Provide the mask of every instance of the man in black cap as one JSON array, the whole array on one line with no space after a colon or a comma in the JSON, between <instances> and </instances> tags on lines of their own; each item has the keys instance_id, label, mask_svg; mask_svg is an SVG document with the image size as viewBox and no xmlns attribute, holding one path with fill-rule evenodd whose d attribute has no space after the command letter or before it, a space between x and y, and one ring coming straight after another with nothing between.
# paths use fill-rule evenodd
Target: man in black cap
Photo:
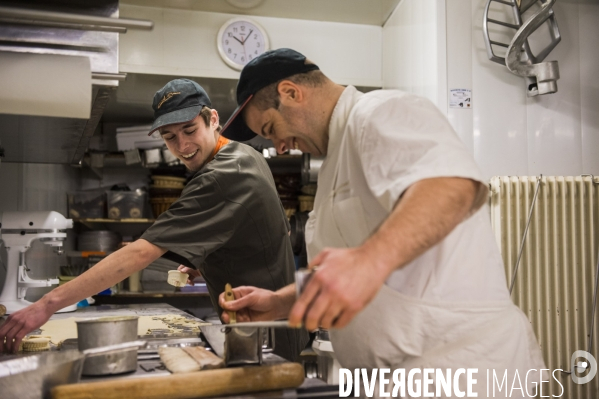
<instances>
[{"instance_id":1,"label":"man in black cap","mask_svg":"<svg viewBox=\"0 0 599 399\"><path fill-rule=\"evenodd\" d=\"M155 94L153 104L155 119L150 134L158 129L170 152L179 159L194 173L178 200L147 229L140 239L108 256L84 274L47 294L35 304L11 315L1 329L0 352L16 350L24 335L41 326L57 310L97 293L121 281L134 272L142 269L161 256L185 265L181 269L196 277L200 272L206 281L213 305L219 313L218 296L228 282L234 287L248 285L277 290L293 282L295 266L289 235L289 224L277 193L271 172L262 155L249 146L230 141L220 135L219 118L203 88L191 80L177 79L170 82ZM275 353L290 360L296 360L309 339L306 330L276 329L275 334Z\"/></svg>"},{"instance_id":2,"label":"man in black cap","mask_svg":"<svg viewBox=\"0 0 599 399\"><path fill-rule=\"evenodd\" d=\"M503 264L488 217L486 182L472 157L446 119L429 100L398 90L378 90L363 94L351 86L345 87L333 82L302 54L290 49L279 49L265 53L249 62L242 71L237 88L238 108L223 129L223 136L237 140L248 140L256 134L272 140L279 153L295 148L315 155L326 156L319 172L314 208L305 227L309 265L316 268L297 301L293 284L276 292L250 287L235 288L237 300L221 304L224 309L238 311L238 320L265 320L288 315L291 324L303 322L307 329L328 328L336 357L344 368L439 369L481 368L525 372L544 367L542 357L526 316L512 303L506 285ZM475 389L483 395L486 387L482 384ZM529 389L536 383L528 380Z\"/></svg>"}]
</instances>

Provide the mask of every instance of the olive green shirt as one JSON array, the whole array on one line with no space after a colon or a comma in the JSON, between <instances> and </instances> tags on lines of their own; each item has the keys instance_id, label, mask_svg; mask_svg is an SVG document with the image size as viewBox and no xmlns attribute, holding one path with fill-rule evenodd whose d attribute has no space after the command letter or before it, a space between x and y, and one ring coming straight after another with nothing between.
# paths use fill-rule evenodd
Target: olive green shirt
<instances>
[{"instance_id":1,"label":"olive green shirt","mask_svg":"<svg viewBox=\"0 0 599 399\"><path fill-rule=\"evenodd\" d=\"M183 191L181 197L171 205L141 237L155 245L168 250L165 257L199 269L206 282L213 306L220 315L223 311L218 304L218 297L228 282L234 287L245 285L254 286L271 290L277 290L293 282L295 266L289 235L289 224L277 193L271 172L262 155L248 145L231 142L220 149L213 159L196 172ZM308 333L302 330L276 329L275 334L275 353L290 360L295 360L308 341Z\"/></svg>"}]
</instances>

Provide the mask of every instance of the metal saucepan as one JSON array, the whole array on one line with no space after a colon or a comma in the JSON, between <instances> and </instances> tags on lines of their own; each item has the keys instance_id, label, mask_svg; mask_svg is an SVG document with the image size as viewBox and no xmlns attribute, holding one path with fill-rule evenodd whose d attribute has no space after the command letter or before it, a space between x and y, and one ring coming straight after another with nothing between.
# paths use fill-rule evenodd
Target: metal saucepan
<instances>
[{"instance_id":1,"label":"metal saucepan","mask_svg":"<svg viewBox=\"0 0 599 399\"><path fill-rule=\"evenodd\" d=\"M50 397L50 390L55 386L65 384L73 384L79 382L85 358L112 352L117 352L133 348L142 348L148 345L146 341L139 340L97 348L89 349L82 352L75 350L69 350L61 352L48 352L0 362L0 390L3 398L36 399Z\"/></svg>"},{"instance_id":2,"label":"metal saucepan","mask_svg":"<svg viewBox=\"0 0 599 399\"><path fill-rule=\"evenodd\" d=\"M78 349L82 352L88 349L107 346L136 340L138 336L138 316L113 316L111 317L104 317L81 320L76 320L78 335ZM133 371L137 369L137 350L131 350L108 354L91 358L85 361L82 372L83 375L106 375L119 374Z\"/></svg>"}]
</instances>

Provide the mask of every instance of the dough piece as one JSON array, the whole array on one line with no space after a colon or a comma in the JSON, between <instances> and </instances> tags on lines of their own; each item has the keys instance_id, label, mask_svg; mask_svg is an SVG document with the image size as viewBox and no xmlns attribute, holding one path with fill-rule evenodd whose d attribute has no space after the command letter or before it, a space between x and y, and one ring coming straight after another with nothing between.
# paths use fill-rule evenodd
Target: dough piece
<instances>
[{"instance_id":1,"label":"dough piece","mask_svg":"<svg viewBox=\"0 0 599 399\"><path fill-rule=\"evenodd\" d=\"M77 328L75 322L76 318L71 317L66 319L50 320L40 328L43 332L43 336L50 336L50 339L53 344L58 345L63 341L70 338L77 338Z\"/></svg>"},{"instance_id":2,"label":"dough piece","mask_svg":"<svg viewBox=\"0 0 599 399\"><path fill-rule=\"evenodd\" d=\"M163 330L168 329L173 333L177 333L184 332L183 328L178 328L172 325L174 323L183 324L185 321L185 328L191 327L193 332L199 332L199 326L210 324L187 318L179 315L171 314L157 316L140 316L138 320L138 335L143 336L147 334L151 334L151 330ZM90 319L89 317L81 318L70 317L66 319L50 320L41 327L44 336L49 336L51 341L55 345L59 345L64 340L72 338L77 338L77 331L76 320ZM102 317L101 312L95 317Z\"/></svg>"},{"instance_id":3,"label":"dough piece","mask_svg":"<svg viewBox=\"0 0 599 399\"><path fill-rule=\"evenodd\" d=\"M37 338L25 337L22 342L23 352L31 352L48 351L50 348L50 337L41 337Z\"/></svg>"},{"instance_id":4,"label":"dough piece","mask_svg":"<svg viewBox=\"0 0 599 399\"><path fill-rule=\"evenodd\" d=\"M182 350L192 357L200 366L200 370L204 370L215 369L224 367L224 360L209 351L205 348L201 346L197 346L195 347L183 347Z\"/></svg>"},{"instance_id":5,"label":"dough piece","mask_svg":"<svg viewBox=\"0 0 599 399\"><path fill-rule=\"evenodd\" d=\"M161 360L169 371L171 371L173 374L194 372L200 370L200 365L181 348L169 347L162 347L158 350Z\"/></svg>"}]
</instances>

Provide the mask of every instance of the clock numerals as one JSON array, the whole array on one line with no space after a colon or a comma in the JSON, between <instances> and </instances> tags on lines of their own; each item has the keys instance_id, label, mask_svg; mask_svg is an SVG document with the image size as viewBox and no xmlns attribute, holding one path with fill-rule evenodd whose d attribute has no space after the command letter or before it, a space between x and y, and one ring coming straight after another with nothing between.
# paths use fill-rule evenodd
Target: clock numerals
<instances>
[{"instance_id":1,"label":"clock numerals","mask_svg":"<svg viewBox=\"0 0 599 399\"><path fill-rule=\"evenodd\" d=\"M261 54L268 49L268 38L260 27L253 23L237 19L229 22L222 27L218 37L218 46L220 54L228 65L236 69L240 69L248 62Z\"/></svg>"}]
</instances>

